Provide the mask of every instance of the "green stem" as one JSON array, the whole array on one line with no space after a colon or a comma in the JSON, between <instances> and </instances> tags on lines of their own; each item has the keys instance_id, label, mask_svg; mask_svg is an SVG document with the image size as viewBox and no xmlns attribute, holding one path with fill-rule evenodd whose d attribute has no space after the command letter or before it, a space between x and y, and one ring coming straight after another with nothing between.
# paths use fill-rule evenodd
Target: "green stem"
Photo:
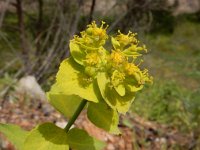
<instances>
[{"instance_id":1,"label":"green stem","mask_svg":"<svg viewBox=\"0 0 200 150\"><path fill-rule=\"evenodd\" d=\"M68 123L64 129L67 133L71 127L79 115L83 109L87 102L87 100L83 99L77 109L73 115L70 119Z\"/></svg>"}]
</instances>

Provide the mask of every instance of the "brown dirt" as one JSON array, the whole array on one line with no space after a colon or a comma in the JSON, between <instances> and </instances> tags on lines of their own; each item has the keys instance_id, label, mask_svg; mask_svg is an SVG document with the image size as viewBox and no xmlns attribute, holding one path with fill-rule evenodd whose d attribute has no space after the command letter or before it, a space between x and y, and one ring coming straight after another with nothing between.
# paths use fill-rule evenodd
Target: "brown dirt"
<instances>
[{"instance_id":1,"label":"brown dirt","mask_svg":"<svg viewBox=\"0 0 200 150\"><path fill-rule=\"evenodd\" d=\"M136 149L147 150L159 150L164 148L162 147L167 147L167 149L173 149L173 146L177 144L187 149L192 141L192 137L189 135L184 135L178 132L176 129L170 128L166 125L162 125L152 122L147 121L143 119L135 114L128 114L125 116L121 116L120 121L121 122L119 126L122 134L120 135L113 135L108 133L103 130L98 128L91 123L87 118L84 111L79 117L75 123L77 127L85 129L90 135L95 137L100 140L105 141L107 144L104 150L132 150ZM66 124L65 118L61 115L52 109L50 105L46 104L26 104L22 102L15 103L5 102L3 107L0 107L0 123L11 123L16 124L20 126L25 129L30 130L35 126L40 123L47 122L52 122L58 124ZM0 150L14 150L14 147L7 141L3 135L0 135ZM128 120L129 124L125 126L124 120Z\"/></svg>"}]
</instances>

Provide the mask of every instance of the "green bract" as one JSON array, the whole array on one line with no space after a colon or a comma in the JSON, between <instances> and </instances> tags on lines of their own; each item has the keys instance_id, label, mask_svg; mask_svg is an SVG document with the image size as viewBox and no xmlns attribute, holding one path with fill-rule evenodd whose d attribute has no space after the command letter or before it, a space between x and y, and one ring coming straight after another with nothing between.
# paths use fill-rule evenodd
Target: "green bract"
<instances>
[{"instance_id":1,"label":"green bract","mask_svg":"<svg viewBox=\"0 0 200 150\"><path fill-rule=\"evenodd\" d=\"M52 91L47 93L47 96L51 105L55 108L61 113L65 116L69 118L73 115L75 111L78 107L82 99L78 96L74 95L67 95L61 92L59 92L60 88L56 84L52 86L51 90Z\"/></svg>"},{"instance_id":2,"label":"green bract","mask_svg":"<svg viewBox=\"0 0 200 150\"><path fill-rule=\"evenodd\" d=\"M80 97L89 101L96 102L98 102L98 88L94 81L96 80L93 78L85 73L84 72L84 67L76 63L73 59L74 58L68 58L61 63L59 70L56 77L56 85L60 92L61 93L67 95L76 95ZM48 92L50 93L54 92L52 91Z\"/></svg>"},{"instance_id":3,"label":"green bract","mask_svg":"<svg viewBox=\"0 0 200 150\"><path fill-rule=\"evenodd\" d=\"M119 111L117 112L125 113L127 112L131 104L134 99L135 93L133 92L128 92L128 90L124 96L120 96L113 86L112 85L109 79L109 78L106 73L100 73L98 77L98 85L101 92L102 96L107 104L113 109Z\"/></svg>"},{"instance_id":4,"label":"green bract","mask_svg":"<svg viewBox=\"0 0 200 150\"><path fill-rule=\"evenodd\" d=\"M120 132L118 128L118 125L119 119L117 111L116 111L112 109L103 101L102 101L98 103L89 103L88 109L87 112L88 117L90 121L98 127L103 129L111 133L117 134L121 133Z\"/></svg>"}]
</instances>

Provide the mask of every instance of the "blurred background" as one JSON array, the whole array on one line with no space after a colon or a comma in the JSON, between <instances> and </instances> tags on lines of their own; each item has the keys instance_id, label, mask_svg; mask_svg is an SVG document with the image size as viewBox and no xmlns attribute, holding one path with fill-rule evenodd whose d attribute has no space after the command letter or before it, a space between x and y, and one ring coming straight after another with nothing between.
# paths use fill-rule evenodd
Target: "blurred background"
<instances>
[{"instance_id":1,"label":"blurred background","mask_svg":"<svg viewBox=\"0 0 200 150\"><path fill-rule=\"evenodd\" d=\"M108 33L115 34L119 28L123 33L127 33L128 31L137 32L139 40L146 45L149 52L144 57L144 63L141 65L149 69L150 73L154 78L154 84L146 87L139 93L138 93L129 113L125 116L121 116L119 125L123 135L121 137L110 135L101 131L88 122L87 118L82 115L77 122L77 126L84 128L92 135L107 142L106 150L175 150L200 150L200 0L33 0L0 0L0 123L15 123L26 129L30 129L38 123L46 121L54 122L61 127L66 123L64 118L58 113L46 102L45 91L48 91L55 79L55 75L62 60L69 56L69 41L73 36L86 28L87 25L93 20L100 24L102 20L109 24ZM0 135L0 150L14 150L13 146L6 140L4 136Z\"/></svg>"}]
</instances>

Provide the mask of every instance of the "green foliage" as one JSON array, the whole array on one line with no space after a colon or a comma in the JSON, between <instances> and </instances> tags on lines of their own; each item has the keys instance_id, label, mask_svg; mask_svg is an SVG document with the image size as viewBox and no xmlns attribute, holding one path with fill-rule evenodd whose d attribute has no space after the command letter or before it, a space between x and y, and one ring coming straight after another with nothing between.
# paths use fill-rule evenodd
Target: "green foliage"
<instances>
[{"instance_id":1,"label":"green foliage","mask_svg":"<svg viewBox=\"0 0 200 150\"><path fill-rule=\"evenodd\" d=\"M175 25L175 18L172 13L173 12L161 10L154 10L153 12L152 10L153 20L151 27L150 32L154 34L158 33L161 34L159 33L166 34L173 33Z\"/></svg>"},{"instance_id":2,"label":"green foliage","mask_svg":"<svg viewBox=\"0 0 200 150\"><path fill-rule=\"evenodd\" d=\"M74 42L70 42L70 50L72 55L76 62L82 65L83 65L83 61L85 57L85 55L84 51L81 51L79 46L75 43Z\"/></svg>"},{"instance_id":3,"label":"green foliage","mask_svg":"<svg viewBox=\"0 0 200 150\"><path fill-rule=\"evenodd\" d=\"M24 145L23 150L28 150L26 149L33 150L37 149L46 150L68 150L69 146L77 150L99 150L103 148L104 144L101 142L91 137L83 130L75 128L71 129L67 134L65 130L58 127L51 123L45 123L38 126L31 131L30 132L25 141Z\"/></svg>"},{"instance_id":4,"label":"green foliage","mask_svg":"<svg viewBox=\"0 0 200 150\"><path fill-rule=\"evenodd\" d=\"M39 125L35 128L29 132L21 129L21 128L15 125L7 124L0 124L0 132L4 133L9 140L15 145L18 150L34 150L38 149L45 150L68 150L69 146L77 150L100 150L105 146L104 143L91 137L83 130L75 128L71 129L68 133L63 129L60 128L51 123L45 123L40 125Z\"/></svg>"},{"instance_id":5,"label":"green foliage","mask_svg":"<svg viewBox=\"0 0 200 150\"><path fill-rule=\"evenodd\" d=\"M104 149L102 148L106 145L104 143L97 140L88 135L89 134L85 131L80 129L74 128L69 131L67 135L68 139L67 141L70 146L71 147L77 150L99 150Z\"/></svg>"},{"instance_id":6,"label":"green foliage","mask_svg":"<svg viewBox=\"0 0 200 150\"><path fill-rule=\"evenodd\" d=\"M109 88L109 80L105 73L102 73L101 75L100 73L97 79L99 88L104 99L111 108L116 109L120 112L122 113L126 113L128 111L131 104L134 99L133 98L135 94L136 93L126 93L126 95L122 97L123 96L121 96L113 89Z\"/></svg>"},{"instance_id":7,"label":"green foliage","mask_svg":"<svg viewBox=\"0 0 200 150\"><path fill-rule=\"evenodd\" d=\"M105 146L104 145L103 143L91 137L83 130L75 128L70 130L67 134L65 130L58 127L51 123L45 123L41 125L40 125L32 130L27 137L23 148L25 150L29 149L30 150L40 149L41 150L68 150L69 148L70 147L77 150L92 150L101 149Z\"/></svg>"},{"instance_id":8,"label":"green foliage","mask_svg":"<svg viewBox=\"0 0 200 150\"><path fill-rule=\"evenodd\" d=\"M146 45L151 51L150 55L146 56L148 61L146 65L150 68L155 80L153 86L151 88L145 87L143 92L139 93L135 96L138 98L134 101L134 105L132 107L133 112L146 119L152 121L156 123L160 123L177 130L178 132L183 133L189 135L194 134L197 139L196 141L198 144L199 138L199 125L200 121L199 117L200 81L199 67L200 61L200 47L198 43L200 42L199 31L200 33L200 25L195 23L187 22L180 22L174 30L174 33L165 35L163 34L159 34L147 35ZM179 143L171 149L184 149ZM197 150L199 146L197 143Z\"/></svg>"},{"instance_id":9,"label":"green foliage","mask_svg":"<svg viewBox=\"0 0 200 150\"><path fill-rule=\"evenodd\" d=\"M105 102L102 101L98 103L100 104L92 103L90 103L88 107L87 114L88 117L90 121L98 127L99 127L111 133L117 134L121 133L120 132L118 128L118 125L119 119L117 111L114 110L109 107Z\"/></svg>"},{"instance_id":10,"label":"green foliage","mask_svg":"<svg viewBox=\"0 0 200 150\"><path fill-rule=\"evenodd\" d=\"M95 84L93 83L87 82L88 77L81 73L84 72L84 68L78 64L76 64L72 58L70 58L65 60L61 63L60 69L56 77L57 83L58 88L60 88L60 91L67 95L77 95L84 99L86 99L89 101L98 102L98 98L96 94L97 92L95 91L99 89L95 88Z\"/></svg>"},{"instance_id":11,"label":"green foliage","mask_svg":"<svg viewBox=\"0 0 200 150\"><path fill-rule=\"evenodd\" d=\"M14 88L16 84L16 80L13 79L10 75L6 73L7 74L3 74L5 75L1 78L0 79L0 89L6 88L4 87L6 86L13 87Z\"/></svg>"},{"instance_id":12,"label":"green foliage","mask_svg":"<svg viewBox=\"0 0 200 150\"><path fill-rule=\"evenodd\" d=\"M178 16L177 21L178 22L184 22L199 23L200 21L200 11L197 12L192 14L189 14L185 13L187 14L182 14Z\"/></svg>"},{"instance_id":13,"label":"green foliage","mask_svg":"<svg viewBox=\"0 0 200 150\"><path fill-rule=\"evenodd\" d=\"M45 123L43 124L38 126L31 131L30 132L27 137L24 143L23 150L35 150L39 149L44 150L68 150L69 148L68 144L67 143L67 135L65 131L64 130L57 127L53 124L49 123Z\"/></svg>"},{"instance_id":14,"label":"green foliage","mask_svg":"<svg viewBox=\"0 0 200 150\"><path fill-rule=\"evenodd\" d=\"M186 109L189 113L189 118L190 120L189 121L193 123L189 124L197 131L200 132L199 125L200 127L200 115L199 117L200 111L200 100L199 102L200 96L200 89L199 89L195 91L190 94L189 95L186 101L185 100Z\"/></svg>"},{"instance_id":15,"label":"green foliage","mask_svg":"<svg viewBox=\"0 0 200 150\"><path fill-rule=\"evenodd\" d=\"M161 123L167 124L171 126L175 127L185 132L192 131L198 131L199 124L200 120L199 115L199 102L200 94L199 90L193 93L177 85L177 83L171 81L167 81L161 80L163 81L156 81L154 85L151 88L151 90L147 88L142 92L144 93L139 93L133 107L132 106L132 110L141 116L149 120L154 121Z\"/></svg>"},{"instance_id":16,"label":"green foliage","mask_svg":"<svg viewBox=\"0 0 200 150\"><path fill-rule=\"evenodd\" d=\"M2 132L15 146L18 150L22 150L23 144L28 133L28 132L15 125L9 124L4 124L0 123L0 132Z\"/></svg>"},{"instance_id":17,"label":"green foliage","mask_svg":"<svg viewBox=\"0 0 200 150\"><path fill-rule=\"evenodd\" d=\"M133 107L132 106L133 111L146 118L157 122L166 124L174 127L186 132L187 131L194 131L198 130L199 122L199 111L198 104L200 97L198 93L199 89L200 80L199 67L200 55L199 51L200 47L197 43L199 43L200 39L198 35L199 29L199 24L193 24L189 22L185 22L177 27L172 35L166 35L148 36L147 45L152 50L151 56L149 59L149 66L155 71L154 76L156 80L151 88L146 87L142 93L139 93Z\"/></svg>"},{"instance_id":18,"label":"green foliage","mask_svg":"<svg viewBox=\"0 0 200 150\"><path fill-rule=\"evenodd\" d=\"M51 105L55 108L66 117L71 118L74 113L81 101L81 98L75 95L67 95L60 92L59 93L59 88L54 85L51 90L51 92L47 93L48 98ZM71 107L68 107L69 106Z\"/></svg>"},{"instance_id":19,"label":"green foliage","mask_svg":"<svg viewBox=\"0 0 200 150\"><path fill-rule=\"evenodd\" d=\"M180 118L184 119L184 117L182 113L184 108L184 104L183 101L184 96L180 95L181 94L178 87L172 82L161 82L157 81L152 87L151 90L145 90L144 93L139 94L139 98L135 101L135 104L133 108L137 113L146 117L150 120L151 120L164 123L168 123L168 124L176 122L177 123L181 123L179 124L180 126L185 122ZM151 103L147 102L151 100ZM170 115L170 117L167 116ZM142 105L143 107L140 106Z\"/></svg>"},{"instance_id":20,"label":"green foliage","mask_svg":"<svg viewBox=\"0 0 200 150\"><path fill-rule=\"evenodd\" d=\"M188 22L184 22L186 23L181 23L175 28L175 32L171 35L161 35L153 36L149 35L147 41L148 41L147 46L152 50L152 54L150 59L152 59L150 64L154 69L159 70L158 72L158 78L162 78L166 76L171 76L172 73L175 76L179 75L177 76L181 77L183 83L184 82L183 78L187 78L191 81L187 83L186 87L190 86L193 82L191 80L195 80L196 83L199 84L200 78L200 58L199 60L200 55L199 46L200 38L198 33L200 32L200 25ZM165 71L165 75L163 76L159 76L159 74L163 71ZM176 80L179 82L180 78Z\"/></svg>"}]
</instances>

